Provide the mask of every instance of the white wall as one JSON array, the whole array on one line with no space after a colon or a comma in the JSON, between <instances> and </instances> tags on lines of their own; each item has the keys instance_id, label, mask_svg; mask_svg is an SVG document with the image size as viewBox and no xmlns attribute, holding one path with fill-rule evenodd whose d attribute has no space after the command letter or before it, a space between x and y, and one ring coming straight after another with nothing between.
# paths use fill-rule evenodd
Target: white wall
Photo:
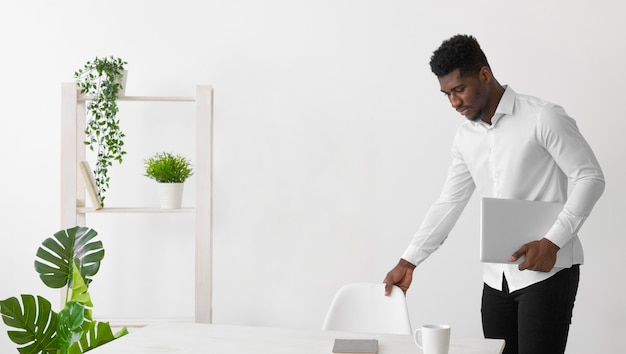
<instances>
[{"instance_id":1,"label":"white wall","mask_svg":"<svg viewBox=\"0 0 626 354\"><path fill-rule=\"evenodd\" d=\"M563 105L576 120L604 167L608 188L581 233L586 253L567 354L616 353L619 335L626 329L623 280L626 272L620 257L626 245L620 228L626 173L623 162L625 121L622 114L626 22L626 5L620 1L527 1L522 4L491 1L290 1L286 0L160 1L57 1L35 0L0 4L0 31L2 38L0 108L3 126L0 146L5 164L0 173L0 193L3 203L0 266L0 299L28 292L57 297L38 280L31 264L40 241L59 229L60 83L73 80L73 72L95 56L115 55L129 61L128 95L191 95L197 82L215 87L214 322L319 328L335 290L348 281L380 281L395 263L442 185L452 135L462 119L450 109L427 65L430 55L443 39L457 33L476 34L488 56L496 77L520 92L536 95ZM100 232L108 254L92 286L96 316L185 319L193 315L193 231L190 216L133 217L108 215L91 217L87 223ZM458 337L481 335L480 318L481 265L477 260L477 199L471 203L442 249L418 268L408 299L414 326L431 321L451 323ZM128 159L115 169L108 205L156 204L152 182L141 176L141 160L156 150L193 151L193 142L182 136L190 131L188 107L123 105L121 115L128 138ZM14 347L0 334L0 348ZM159 124L174 116L177 123L164 127ZM162 142L148 135L170 136Z\"/></svg>"}]
</instances>

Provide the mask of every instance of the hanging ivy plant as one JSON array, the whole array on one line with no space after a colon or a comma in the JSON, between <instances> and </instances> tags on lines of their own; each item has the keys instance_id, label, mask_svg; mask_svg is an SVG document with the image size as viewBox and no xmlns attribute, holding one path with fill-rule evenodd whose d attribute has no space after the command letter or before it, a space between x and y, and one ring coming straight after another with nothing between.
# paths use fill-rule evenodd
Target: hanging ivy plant
<instances>
[{"instance_id":1,"label":"hanging ivy plant","mask_svg":"<svg viewBox=\"0 0 626 354\"><path fill-rule=\"evenodd\" d=\"M86 138L84 144L88 146L91 151L95 151L97 155L95 167L93 171L98 193L103 204L105 198L104 194L108 190L110 178L108 174L108 168L116 161L122 163L125 152L123 147L125 135L120 128L119 120L117 116L118 110L117 100L123 87L122 79L124 75L124 66L127 62L112 56L101 58L97 57L92 61L86 62L83 68L77 70L74 74L80 93L90 97L87 107L87 120L85 132Z\"/></svg>"}]
</instances>

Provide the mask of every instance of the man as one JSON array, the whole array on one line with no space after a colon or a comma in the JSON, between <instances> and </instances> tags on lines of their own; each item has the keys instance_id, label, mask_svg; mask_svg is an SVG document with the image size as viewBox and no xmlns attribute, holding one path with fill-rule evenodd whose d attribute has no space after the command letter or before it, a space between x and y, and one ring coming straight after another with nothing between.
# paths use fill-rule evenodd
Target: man
<instances>
[{"instance_id":1,"label":"man","mask_svg":"<svg viewBox=\"0 0 626 354\"><path fill-rule=\"evenodd\" d=\"M384 278L386 296L390 293L392 285L398 285L405 293L411 284L413 270L443 243L475 190L485 197L565 202L565 206L547 235L537 235L537 240L523 245L509 259L513 262L524 256L522 264L484 264L482 306L483 331L486 338L503 338L506 342L504 353L537 354L551 354L564 353L579 279L579 266L583 261L582 248L575 248L574 265L569 268L555 268L556 252L567 242L577 238L578 231L604 190L603 173L591 149L579 131L574 120L560 107L537 98L516 93L510 87L501 85L494 77L485 55L474 37L466 35L457 35L445 41L432 55L430 66L439 81L442 93L448 98L453 108L468 119L458 128L452 147L452 160L441 196L430 209L399 262ZM568 180L572 186L568 197Z\"/></svg>"}]
</instances>

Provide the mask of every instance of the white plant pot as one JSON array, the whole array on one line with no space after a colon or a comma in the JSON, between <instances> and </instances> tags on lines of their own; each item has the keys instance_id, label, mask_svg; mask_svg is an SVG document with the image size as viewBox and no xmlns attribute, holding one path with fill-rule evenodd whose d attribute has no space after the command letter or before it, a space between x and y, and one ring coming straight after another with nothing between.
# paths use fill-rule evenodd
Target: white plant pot
<instances>
[{"instance_id":1,"label":"white plant pot","mask_svg":"<svg viewBox=\"0 0 626 354\"><path fill-rule=\"evenodd\" d=\"M181 208L184 183L158 183L158 191L160 203L161 208L168 208L172 209Z\"/></svg>"}]
</instances>

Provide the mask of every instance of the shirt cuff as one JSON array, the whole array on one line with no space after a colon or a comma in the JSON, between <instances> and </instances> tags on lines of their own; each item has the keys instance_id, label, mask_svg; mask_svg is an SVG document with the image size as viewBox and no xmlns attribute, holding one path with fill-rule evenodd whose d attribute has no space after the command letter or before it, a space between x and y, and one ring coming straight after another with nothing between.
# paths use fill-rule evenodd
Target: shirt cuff
<instances>
[{"instance_id":1,"label":"shirt cuff","mask_svg":"<svg viewBox=\"0 0 626 354\"><path fill-rule=\"evenodd\" d=\"M402 255L401 258L415 265L416 266L420 264L427 256L423 256L423 252L420 252L419 248L410 245L405 251Z\"/></svg>"},{"instance_id":2,"label":"shirt cuff","mask_svg":"<svg viewBox=\"0 0 626 354\"><path fill-rule=\"evenodd\" d=\"M560 248L561 248L575 236L575 235L561 225L560 221L556 221L544 237L549 240Z\"/></svg>"}]
</instances>

